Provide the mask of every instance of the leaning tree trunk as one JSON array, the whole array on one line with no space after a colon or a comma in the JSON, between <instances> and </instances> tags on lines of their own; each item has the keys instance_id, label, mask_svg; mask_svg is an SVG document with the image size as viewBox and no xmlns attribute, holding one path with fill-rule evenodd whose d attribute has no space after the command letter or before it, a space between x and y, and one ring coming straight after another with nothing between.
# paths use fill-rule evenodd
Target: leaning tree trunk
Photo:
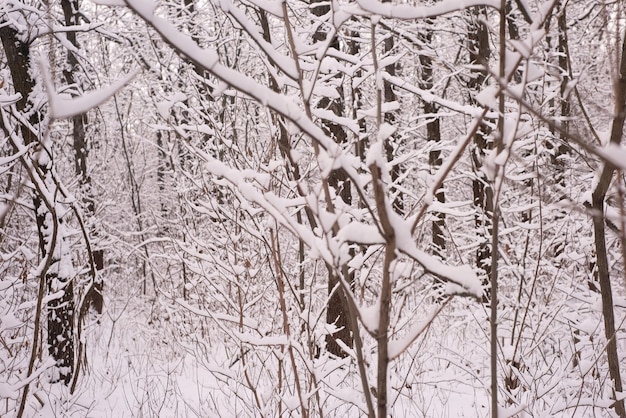
<instances>
[{"instance_id":1,"label":"leaning tree trunk","mask_svg":"<svg viewBox=\"0 0 626 418\"><path fill-rule=\"evenodd\" d=\"M606 351L609 367L610 376L614 383L614 393L617 395L622 392L622 385L617 347L613 297L606 244L605 215L605 199L616 169L611 163L605 162L600 178L592 194L592 209L598 276L602 299L602 309L604 321L605 335L607 340ZM614 117L611 129L610 143L618 147L622 141L626 107L626 34L622 42L619 73L615 80L615 96ZM626 417L626 410L622 399L613 405L617 414L622 418Z\"/></svg>"}]
</instances>

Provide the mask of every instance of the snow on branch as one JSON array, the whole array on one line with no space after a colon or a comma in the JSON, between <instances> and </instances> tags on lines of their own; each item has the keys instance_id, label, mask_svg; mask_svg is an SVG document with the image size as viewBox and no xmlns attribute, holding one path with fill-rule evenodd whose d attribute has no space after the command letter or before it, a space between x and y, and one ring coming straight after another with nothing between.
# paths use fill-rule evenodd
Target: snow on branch
<instances>
[{"instance_id":1,"label":"snow on branch","mask_svg":"<svg viewBox=\"0 0 626 418\"><path fill-rule=\"evenodd\" d=\"M67 94L59 94L55 92L47 71L43 71L45 83L47 88L50 112L50 117L56 119L67 118L84 113L93 108L98 106L106 101L132 80L138 74L139 70L135 70L110 85L104 88L86 93L78 97L72 97Z\"/></svg>"},{"instance_id":2,"label":"snow on branch","mask_svg":"<svg viewBox=\"0 0 626 418\"><path fill-rule=\"evenodd\" d=\"M359 7L365 12L385 17L406 20L432 18L472 7L491 7L495 9L499 9L501 2L500 0L467 0L463 1L457 0L451 0L443 1L431 6L413 6L406 4L401 4L395 5L391 3L385 3L375 0L355 0ZM361 14L356 10L349 10L354 14Z\"/></svg>"},{"instance_id":3,"label":"snow on branch","mask_svg":"<svg viewBox=\"0 0 626 418\"><path fill-rule=\"evenodd\" d=\"M302 132L306 134L330 155L336 156L335 166L343 169L354 185L362 191L364 187L356 168L360 166L360 160L356 156L344 154L339 145L326 135L322 129L311 120L301 108L288 97L276 92L245 75L220 63L218 54L215 49L199 47L189 36L181 32L170 22L153 14L156 5L153 1L133 0L126 0L126 4L140 17L161 35L164 41L195 65L210 73L230 86L254 99L259 103L270 108L290 121Z\"/></svg>"},{"instance_id":4,"label":"snow on branch","mask_svg":"<svg viewBox=\"0 0 626 418\"><path fill-rule=\"evenodd\" d=\"M297 68L295 64L291 58L278 53L274 46L264 40L261 34L262 30L252 23L240 9L228 0L220 0L220 6L225 13L233 18L263 51L271 62L283 71L286 75L292 79L297 80L299 76Z\"/></svg>"},{"instance_id":5,"label":"snow on branch","mask_svg":"<svg viewBox=\"0 0 626 418\"><path fill-rule=\"evenodd\" d=\"M192 305L183 299L181 298L176 298L176 303L193 313L200 316L210 318L217 322L221 321L225 321L233 323L238 324L242 323L243 325L252 329L258 329L259 325L258 321L251 318L245 317L243 319L237 316L230 315L208 310L201 309L197 307Z\"/></svg>"},{"instance_id":6,"label":"snow on branch","mask_svg":"<svg viewBox=\"0 0 626 418\"><path fill-rule=\"evenodd\" d=\"M435 103L438 105L460 113L469 115L475 117L496 118L497 116L497 112L489 112L484 115L484 108L469 104L462 104L456 101L445 99L429 91L421 89L411 84L405 80L399 77L392 76L387 73L383 73L383 79L396 86L407 91L417 95L426 102Z\"/></svg>"},{"instance_id":7,"label":"snow on branch","mask_svg":"<svg viewBox=\"0 0 626 418\"><path fill-rule=\"evenodd\" d=\"M282 1L270 0L248 0L248 2L252 4L256 7L265 11L279 18L283 18Z\"/></svg>"},{"instance_id":8,"label":"snow on branch","mask_svg":"<svg viewBox=\"0 0 626 418\"><path fill-rule=\"evenodd\" d=\"M259 189L258 185L263 182L258 177L259 173L249 170L242 171L229 167L221 161L213 158L201 150L194 148L194 152L206 161L205 168L214 175L222 177L231 184L243 199L260 207L277 223L284 227L301 240L311 249L311 256L321 258L325 263L332 265L334 259L326 245L325 241L316 236L312 230L299 223L289 212L289 208L299 206L306 203L303 198L287 199L280 197L271 192L265 192Z\"/></svg>"},{"instance_id":9,"label":"snow on branch","mask_svg":"<svg viewBox=\"0 0 626 418\"><path fill-rule=\"evenodd\" d=\"M414 243L411 245L408 241L404 241L403 245L398 245L399 250L416 261L423 267L425 271L449 283L457 286L446 286L446 294L451 294L469 295L477 298L481 298L483 294L483 290L481 282L473 268L468 265L453 266L444 264L435 257L418 249Z\"/></svg>"},{"instance_id":10,"label":"snow on branch","mask_svg":"<svg viewBox=\"0 0 626 418\"><path fill-rule=\"evenodd\" d=\"M22 95L18 93L10 95L0 95L0 107L7 107L16 103L22 98Z\"/></svg>"},{"instance_id":11,"label":"snow on branch","mask_svg":"<svg viewBox=\"0 0 626 418\"><path fill-rule=\"evenodd\" d=\"M396 235L396 244L398 250L414 260L422 266L426 272L431 274L439 278L448 283L446 290L446 294L453 295L453 294L470 295L477 298L481 298L483 294L483 290L481 281L472 267L468 265L451 266L443 263L437 258L419 249L416 244L411 233L410 221L406 221L398 216L393 216L392 219L394 231Z\"/></svg>"},{"instance_id":12,"label":"snow on branch","mask_svg":"<svg viewBox=\"0 0 626 418\"><path fill-rule=\"evenodd\" d=\"M76 25L55 25L43 27L37 27L33 32L30 37L31 41L42 36L50 34L54 34L56 35L61 33L76 32L87 32L96 30L104 26L104 23L100 22L91 23Z\"/></svg>"},{"instance_id":13,"label":"snow on branch","mask_svg":"<svg viewBox=\"0 0 626 418\"><path fill-rule=\"evenodd\" d=\"M125 6L126 4L124 0L90 0L97 5L110 6Z\"/></svg>"},{"instance_id":14,"label":"snow on branch","mask_svg":"<svg viewBox=\"0 0 626 418\"><path fill-rule=\"evenodd\" d=\"M612 143L608 144L606 148L597 148L595 149L598 156L599 156L607 162L619 169L626 169L626 148L616 144Z\"/></svg>"}]
</instances>

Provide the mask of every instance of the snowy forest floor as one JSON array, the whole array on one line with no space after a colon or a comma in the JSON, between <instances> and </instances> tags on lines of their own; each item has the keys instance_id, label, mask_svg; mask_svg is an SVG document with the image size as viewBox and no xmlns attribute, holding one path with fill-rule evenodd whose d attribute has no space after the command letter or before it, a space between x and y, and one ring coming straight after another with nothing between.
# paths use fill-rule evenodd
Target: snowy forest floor
<instances>
[{"instance_id":1,"label":"snowy forest floor","mask_svg":"<svg viewBox=\"0 0 626 418\"><path fill-rule=\"evenodd\" d=\"M109 299L106 310L97 323L95 317L85 331L88 363L87 372L82 374L74 395L64 385L47 385L45 377L31 387L35 396L30 396L26 416L59 417L224 417L257 416L250 408L252 401L250 393L237 375L240 364L236 348L220 333L219 328L198 330L196 335L183 331L179 321L171 320L164 302L135 295L116 294ZM407 356L391 365L392 408L393 416L422 417L489 417L489 362L488 339L484 326L488 323L486 308L474 302L460 300L450 306L436 319L426 335L411 347ZM557 355L551 359L553 373L549 375L539 367L535 371L529 361L527 373L541 375L526 388L531 406L524 412L512 406L506 416L613 416L601 400L588 398L584 393L598 391L599 379L585 378L590 370L583 371L581 380L572 379L577 373L571 366L559 368ZM359 388L356 370L344 370L337 359L318 359L318 368L326 372L327 382L341 381L342 390L327 388L322 390L326 416L363 416L362 412L346 401L356 396ZM267 402L267 416L275 416L276 409L271 410L272 382L264 382L260 374L256 384L262 399ZM590 333L600 319L599 313L586 318ZM569 342L562 341L560 356L567 357ZM286 408L281 416L299 415L299 411Z\"/></svg>"},{"instance_id":2,"label":"snowy forest floor","mask_svg":"<svg viewBox=\"0 0 626 418\"><path fill-rule=\"evenodd\" d=\"M109 300L104 314L86 330L88 370L80 379L74 395L65 385L43 383L34 390L35 396L30 397L26 416L59 417L209 417L213 416L228 417L247 416L246 399L238 399L232 395L232 388L224 387L234 383L228 377L229 369L235 365L223 346L209 337L203 350L211 350L203 356L198 355L198 347L192 347L176 337L176 324L157 316L154 301L136 296ZM483 370L465 370L469 361L463 361L462 354L445 347L454 347L459 343L442 341L436 346L429 347L423 343L415 346L408 364L404 361L392 377L393 386L404 383L405 387L400 396L394 396L394 411L402 416L445 417L476 417L489 415L489 400L486 390L479 381L469 376L475 373L480 374L488 370L488 351L477 348L476 353L484 359ZM363 415L355 408L336 399L330 415L358 416ZM419 385L408 381L406 367L419 369L422 381ZM430 364L420 365L416 362L423 358L430 358ZM439 334L443 328L430 331ZM354 380L355 390L359 383ZM446 362L447 366L436 368Z\"/></svg>"}]
</instances>

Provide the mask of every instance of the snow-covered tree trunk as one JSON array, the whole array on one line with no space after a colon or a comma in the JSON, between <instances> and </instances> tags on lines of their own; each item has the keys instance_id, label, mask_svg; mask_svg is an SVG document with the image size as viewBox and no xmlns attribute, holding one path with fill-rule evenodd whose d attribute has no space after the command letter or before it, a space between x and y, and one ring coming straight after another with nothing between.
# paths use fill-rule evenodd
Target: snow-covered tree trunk
<instances>
[{"instance_id":1,"label":"snow-covered tree trunk","mask_svg":"<svg viewBox=\"0 0 626 418\"><path fill-rule=\"evenodd\" d=\"M67 231L62 217L65 209L56 201L61 193L53 177L53 163L48 146L39 136L37 129L41 129L41 115L31 98L36 83L31 76L30 57L30 43L11 26L5 23L0 29L0 35L16 92L21 94L21 98L16 104L16 109L28 123L21 122L19 127L20 137L16 137L5 131L6 135L13 138L13 145L16 151L22 147L31 147L34 151L32 160L27 166L28 174L35 188L33 192L33 203L39 237L39 245L42 258L38 272L40 280L45 281L47 292L48 353L56 360L58 373L55 379L69 385L74 371L74 312L73 271L70 244L66 239Z\"/></svg>"}]
</instances>

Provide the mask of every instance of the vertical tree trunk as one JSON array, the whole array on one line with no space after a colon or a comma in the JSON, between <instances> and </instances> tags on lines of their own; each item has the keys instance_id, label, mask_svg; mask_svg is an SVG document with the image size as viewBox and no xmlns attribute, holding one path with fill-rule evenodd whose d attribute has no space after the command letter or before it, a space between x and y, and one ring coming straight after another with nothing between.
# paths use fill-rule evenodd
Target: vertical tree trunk
<instances>
[{"instance_id":1,"label":"vertical tree trunk","mask_svg":"<svg viewBox=\"0 0 626 418\"><path fill-rule=\"evenodd\" d=\"M49 258L47 270L43 271L41 280L45 280L48 295L52 296L47 303L48 313L48 352L56 361L58 372L57 379L69 385L74 369L74 305L73 284L67 270L62 265L65 257L69 257L69 242L65 245L56 245L63 242L65 230L62 219L58 217L55 208L55 202L45 201L46 197L55 194L49 192L42 196L36 188L33 196L40 251L44 259ZM35 85L29 71L30 45L21 39L17 31L10 25L0 25L0 36L11 74L15 91L23 97L16 103L17 110L25 114L32 128L23 124L20 127L24 145L34 144L38 139L34 130L40 123L40 115L29 100ZM42 187L55 187L51 175L51 168L46 157L34 162L37 166Z\"/></svg>"},{"instance_id":2,"label":"vertical tree trunk","mask_svg":"<svg viewBox=\"0 0 626 418\"><path fill-rule=\"evenodd\" d=\"M477 210L475 217L475 223L479 244L476 254L476 261L479 268L483 269L487 278L491 276L491 257L490 238L492 226L493 204L493 191L485 174L481 169L486 155L493 147L493 141L489 137L492 130L487 124L483 124L474 137L471 155L475 177L473 181L473 200ZM468 44L470 65L481 65L485 68L476 71L471 74L467 85L472 94L478 93L484 86L488 77L488 72L486 66L491 53L489 42L489 32L483 20L486 19L484 8L474 8L469 13ZM486 291L484 302L488 301L489 297ZM469 102L475 102L472 97Z\"/></svg>"},{"instance_id":3,"label":"vertical tree trunk","mask_svg":"<svg viewBox=\"0 0 626 418\"><path fill-rule=\"evenodd\" d=\"M435 172L441 167L443 161L441 155L441 140L440 121L437 115L438 107L435 103L425 101L423 105L424 111L429 120L426 125L427 133L427 140L430 144L429 159L429 163L432 171ZM432 248L434 253L443 259L446 246L444 234L445 224L445 213L433 212L433 215L436 219L432 221ZM432 89L434 84L432 59L429 53L424 53L419 56L422 74L418 84L421 89L428 90ZM419 35L420 40L426 45L430 44L432 40L432 31L430 28ZM445 203L445 194L443 186L435 193L436 200L440 203Z\"/></svg>"},{"instance_id":4,"label":"vertical tree trunk","mask_svg":"<svg viewBox=\"0 0 626 418\"><path fill-rule=\"evenodd\" d=\"M347 355L341 346L352 347L353 341L352 331L349 322L344 292L335 273L328 268L329 279L328 284L329 299L327 310L327 322L336 326L339 330L331 335L327 335L326 341L328 351L335 355L343 357ZM328 180L328 184L342 200L348 206L352 204L351 184L344 170L340 169L331 171ZM338 98L334 99L323 97L317 102L317 107L323 109L332 111L336 116L343 116L345 112L344 94L339 77L337 83ZM321 128L338 144L345 144L347 140L347 135L343 127L335 123L324 121ZM311 0L312 12L315 16L322 17L330 12L330 4L318 0ZM321 24L313 35L313 42L321 42L326 40L328 35L327 29ZM345 266L342 270L348 283L353 283L354 276ZM341 47L336 36L331 42L330 47L339 51Z\"/></svg>"},{"instance_id":5,"label":"vertical tree trunk","mask_svg":"<svg viewBox=\"0 0 626 418\"><path fill-rule=\"evenodd\" d=\"M551 159L555 168L554 183L557 187L565 187L565 166L564 159L570 151L567 145L567 133L569 128L570 106L570 101L565 95L570 81L568 59L567 55L569 51L567 32L566 6L560 1L555 5L558 9L557 16L557 34L550 32L551 17L546 20L545 27L547 33L546 38L546 53L552 55L556 49L557 62L560 72L560 96L552 96L548 103L548 107L550 114L556 121L555 125L550 127L550 132L555 138L545 144L551 149ZM551 45L555 36L557 40L556 48ZM559 192L559 199L563 198L561 190ZM560 127L557 133L556 126Z\"/></svg>"},{"instance_id":6,"label":"vertical tree trunk","mask_svg":"<svg viewBox=\"0 0 626 418\"><path fill-rule=\"evenodd\" d=\"M363 93L360 86L355 81L360 79L363 73L362 69L359 67L350 79L352 86L351 85L352 120L358 120L359 134L355 141L355 154L359 157L362 162L365 162L365 151L368 145L368 139L366 133L367 127L365 118L358 115L358 111L363 108ZM351 31L351 38L348 45L348 51L351 56L358 56L360 52L360 45L359 43L360 33L356 31Z\"/></svg>"},{"instance_id":7,"label":"vertical tree trunk","mask_svg":"<svg viewBox=\"0 0 626 418\"><path fill-rule=\"evenodd\" d=\"M553 161L557 169L557 174L554 182L562 188L566 187L565 179L566 169L566 165L565 160L569 153L570 149L567 143L567 137L569 129L569 121L571 110L571 105L567 93L568 86L570 82L568 58L569 50L567 31L567 22L566 5L559 1L557 6L559 10L557 19L558 29L558 45L557 49L558 55L558 62L561 73L560 94L559 98L560 106L560 124L561 128L560 135L560 140L556 146L553 156ZM566 197L562 195L560 199Z\"/></svg>"},{"instance_id":8,"label":"vertical tree trunk","mask_svg":"<svg viewBox=\"0 0 626 418\"><path fill-rule=\"evenodd\" d=\"M95 213L94 200L90 175L88 171L88 146L85 128L88 124L88 115L84 113L72 117L73 133L73 143L75 158L75 172L79 179L85 204L86 216L90 219ZM92 283L86 295L90 304L98 313L102 313L103 305L103 282L100 274L92 278ZM81 87L76 75L80 68L78 60L74 52L67 49L67 64L64 68L63 73L67 85L76 86L77 90L82 91ZM66 27L79 25L79 7L78 0L62 0L61 3ZM94 249L91 254L97 272L104 268L104 249ZM80 48L75 30L66 32L67 39L77 50ZM91 232L96 236L97 232L94 228Z\"/></svg>"},{"instance_id":9,"label":"vertical tree trunk","mask_svg":"<svg viewBox=\"0 0 626 418\"><path fill-rule=\"evenodd\" d=\"M429 155L429 164L433 176L441 166L443 162L441 155L441 139L440 120L437 114L438 110L438 106L432 102L424 101L423 106L424 112L428 119L426 126L427 136L427 140L430 148ZM444 232L445 228L445 213L433 211L431 215L435 218L431 224L431 246L433 254L443 259L445 255L446 243ZM434 84L433 65L430 49L419 55L421 74L419 81L419 87L424 90L428 90L432 89ZM429 27L418 35L419 38L425 46L431 44L433 32L430 26L432 22L427 20ZM444 184L435 193L435 200L440 203L445 203L445 197ZM434 282L435 288L438 293L436 300L443 303L443 299L439 294L441 286L441 281L435 277Z\"/></svg>"},{"instance_id":10,"label":"vertical tree trunk","mask_svg":"<svg viewBox=\"0 0 626 418\"><path fill-rule=\"evenodd\" d=\"M392 196L392 207L397 214L404 214L404 199L403 194L395 185L399 180L401 172L401 167L398 163L391 165L390 172L392 183L390 190ZM396 133L387 138L384 145L387 161L391 162L397 153L397 149L399 146L399 135ZM383 103L389 103L394 102L397 98L392 86L388 81L383 81ZM393 53L395 43L393 34L389 33L385 38L383 44L383 58L385 58ZM393 111L388 111L383 114L384 122L390 125L394 125L396 121L396 116ZM393 62L384 67L384 71L392 77L396 76L397 70L397 64ZM392 0L382 0L386 3Z\"/></svg>"}]
</instances>

